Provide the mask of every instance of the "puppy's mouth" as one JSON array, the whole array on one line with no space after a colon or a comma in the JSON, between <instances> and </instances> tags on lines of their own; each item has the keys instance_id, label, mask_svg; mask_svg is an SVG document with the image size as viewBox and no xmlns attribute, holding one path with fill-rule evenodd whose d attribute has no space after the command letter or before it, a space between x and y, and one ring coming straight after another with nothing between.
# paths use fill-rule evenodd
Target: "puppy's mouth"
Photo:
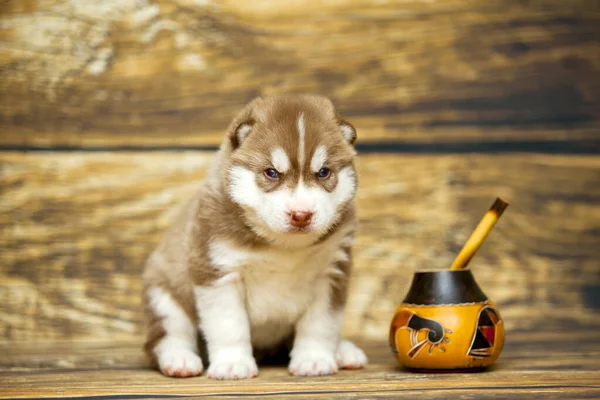
<instances>
[{"instance_id":1,"label":"puppy's mouth","mask_svg":"<svg viewBox=\"0 0 600 400\"><path fill-rule=\"evenodd\" d=\"M290 226L288 227L287 232L288 234L297 235L307 234L312 232L313 231L312 227L309 225L307 226L302 227Z\"/></svg>"}]
</instances>

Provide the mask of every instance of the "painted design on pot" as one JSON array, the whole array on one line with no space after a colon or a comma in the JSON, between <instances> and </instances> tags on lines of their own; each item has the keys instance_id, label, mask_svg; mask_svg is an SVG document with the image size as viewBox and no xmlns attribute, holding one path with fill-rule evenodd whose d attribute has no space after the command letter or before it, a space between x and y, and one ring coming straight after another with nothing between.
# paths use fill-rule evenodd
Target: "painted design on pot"
<instances>
[{"instance_id":1,"label":"painted design on pot","mask_svg":"<svg viewBox=\"0 0 600 400\"><path fill-rule=\"evenodd\" d=\"M439 348L440 353L446 351L442 344L448 344L451 340L446 336L453 333L452 331L443 327L440 323L435 320L421 317L417 313L410 310L405 309L398 312L392 323L392 331L390 336L392 351L397 353L395 339L395 331L398 329L408 329L410 332L410 337L411 347L408 352L408 357L413 358L424 348L429 345L428 353L431 355L434 349Z\"/></svg>"},{"instance_id":2,"label":"painted design on pot","mask_svg":"<svg viewBox=\"0 0 600 400\"><path fill-rule=\"evenodd\" d=\"M470 347L467 354L476 357L489 357L493 355L494 351L494 346L496 342L496 326L502 322L496 310L488 305L480 310L476 326L471 343Z\"/></svg>"}]
</instances>

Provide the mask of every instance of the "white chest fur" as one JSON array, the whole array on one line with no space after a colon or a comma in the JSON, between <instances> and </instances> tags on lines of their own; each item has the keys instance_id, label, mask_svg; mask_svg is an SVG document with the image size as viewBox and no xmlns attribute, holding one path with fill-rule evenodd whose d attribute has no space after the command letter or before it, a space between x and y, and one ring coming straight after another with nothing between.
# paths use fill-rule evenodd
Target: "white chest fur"
<instances>
[{"instance_id":1,"label":"white chest fur","mask_svg":"<svg viewBox=\"0 0 600 400\"><path fill-rule=\"evenodd\" d=\"M293 326L314 298L317 290L319 280L328 279L332 271L333 262L341 255L338 251L341 244L341 237L335 234L322 244L300 249L285 249L272 247L256 250L240 247L229 241L218 240L211 243L209 255L213 265L236 280L240 295L244 301L250 325L252 342L256 346L262 347L273 344L291 333Z\"/></svg>"}]
</instances>

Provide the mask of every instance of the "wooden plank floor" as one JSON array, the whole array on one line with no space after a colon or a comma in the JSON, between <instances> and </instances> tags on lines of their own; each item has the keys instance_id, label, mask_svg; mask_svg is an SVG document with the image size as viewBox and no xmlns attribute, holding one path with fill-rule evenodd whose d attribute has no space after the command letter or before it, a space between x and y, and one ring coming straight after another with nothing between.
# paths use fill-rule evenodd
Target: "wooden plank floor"
<instances>
[{"instance_id":1,"label":"wooden plank floor","mask_svg":"<svg viewBox=\"0 0 600 400\"><path fill-rule=\"evenodd\" d=\"M555 399L600 398L600 337L594 332L575 330L560 332L548 332L542 328L533 332L509 335L503 354L495 366L486 372L469 374L461 373L428 374L409 372L396 364L385 342L366 342L362 344L371 361L365 370L343 371L332 377L302 378L289 376L284 366L261 367L258 379L239 381L214 381L204 376L192 378L168 378L147 367L138 342L76 342L16 343L0 346L0 398L96 397L100 399L124 397L131 398L213 397L229 398L246 397L287 399L306 398L367 398L372 399L395 398L521 398L542 397Z\"/></svg>"}]
</instances>

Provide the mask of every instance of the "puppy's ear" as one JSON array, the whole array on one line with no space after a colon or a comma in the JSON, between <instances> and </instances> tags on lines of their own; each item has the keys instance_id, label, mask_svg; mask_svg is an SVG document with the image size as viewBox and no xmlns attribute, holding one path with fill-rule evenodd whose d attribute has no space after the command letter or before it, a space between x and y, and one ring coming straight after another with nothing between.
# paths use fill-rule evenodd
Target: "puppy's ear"
<instances>
[{"instance_id":1,"label":"puppy's ear","mask_svg":"<svg viewBox=\"0 0 600 400\"><path fill-rule=\"evenodd\" d=\"M349 144L353 145L357 137L356 130L353 125L348 122L342 118L338 113L335 105L331 99L325 97L319 96L312 96L312 101L316 104L319 109L324 111L327 115L332 117L337 123L344 138Z\"/></svg>"},{"instance_id":2,"label":"puppy's ear","mask_svg":"<svg viewBox=\"0 0 600 400\"><path fill-rule=\"evenodd\" d=\"M228 136L231 144L232 150L238 149L252 132L256 121L255 118L256 107L262 102L262 98L256 98L247 104L233 120L228 130Z\"/></svg>"},{"instance_id":3,"label":"puppy's ear","mask_svg":"<svg viewBox=\"0 0 600 400\"><path fill-rule=\"evenodd\" d=\"M338 124L343 135L347 142L353 145L357 137L356 131L352 124L342 119L338 119Z\"/></svg>"},{"instance_id":4,"label":"puppy's ear","mask_svg":"<svg viewBox=\"0 0 600 400\"><path fill-rule=\"evenodd\" d=\"M237 149L245 140L252 131L255 121L252 119L248 119L237 126L234 130L230 136L231 145L233 150Z\"/></svg>"}]
</instances>

